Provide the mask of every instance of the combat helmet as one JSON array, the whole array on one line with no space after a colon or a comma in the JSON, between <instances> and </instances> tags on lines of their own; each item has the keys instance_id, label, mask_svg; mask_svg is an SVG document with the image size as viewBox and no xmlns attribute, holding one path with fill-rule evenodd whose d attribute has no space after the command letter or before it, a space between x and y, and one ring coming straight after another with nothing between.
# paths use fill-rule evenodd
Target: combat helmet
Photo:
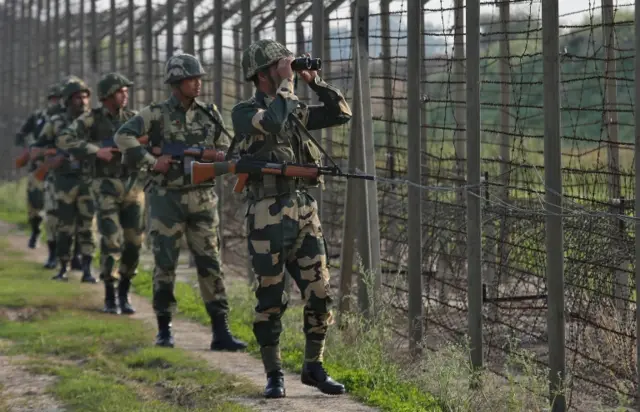
<instances>
[{"instance_id":1,"label":"combat helmet","mask_svg":"<svg viewBox=\"0 0 640 412\"><path fill-rule=\"evenodd\" d=\"M97 85L98 99L102 100L108 97L120 89L124 87L129 87L135 84L125 76L115 72L107 74L101 78Z\"/></svg>"},{"instance_id":2,"label":"combat helmet","mask_svg":"<svg viewBox=\"0 0 640 412\"><path fill-rule=\"evenodd\" d=\"M67 102L75 93L80 92L87 92L90 96L91 91L84 81L74 76L64 85L64 87L62 90L62 96L64 101Z\"/></svg>"},{"instance_id":3,"label":"combat helmet","mask_svg":"<svg viewBox=\"0 0 640 412\"><path fill-rule=\"evenodd\" d=\"M206 74L199 60L191 54L182 53L170 57L165 66L165 84L173 84L185 79L189 78L202 76Z\"/></svg>"},{"instance_id":4,"label":"combat helmet","mask_svg":"<svg viewBox=\"0 0 640 412\"><path fill-rule=\"evenodd\" d=\"M263 39L257 41L252 44L243 52L242 59L242 67L245 80L249 80L261 70L271 65L281 59L286 57L293 56L293 53L280 43L271 39Z\"/></svg>"},{"instance_id":5,"label":"combat helmet","mask_svg":"<svg viewBox=\"0 0 640 412\"><path fill-rule=\"evenodd\" d=\"M61 97L61 89L62 89L60 84L52 84L54 85L50 85L48 89L47 98L57 97Z\"/></svg>"}]
</instances>

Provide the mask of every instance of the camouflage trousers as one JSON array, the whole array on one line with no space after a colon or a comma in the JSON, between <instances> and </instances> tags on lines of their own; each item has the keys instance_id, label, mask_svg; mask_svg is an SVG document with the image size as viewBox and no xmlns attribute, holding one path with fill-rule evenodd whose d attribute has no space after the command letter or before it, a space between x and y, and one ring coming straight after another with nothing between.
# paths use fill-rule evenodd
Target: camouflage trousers
<instances>
[{"instance_id":1,"label":"camouflage trousers","mask_svg":"<svg viewBox=\"0 0 640 412\"><path fill-rule=\"evenodd\" d=\"M82 255L93 255L95 248L95 244L92 227L95 211L94 199L92 193L90 180L82 176L70 174L61 174L56 176L55 186L56 190L57 213L59 221L57 229L57 244L56 253L59 259L65 262L70 260L71 250L73 245L74 235L78 237L79 251Z\"/></svg>"},{"instance_id":2,"label":"camouflage trousers","mask_svg":"<svg viewBox=\"0 0 640 412\"><path fill-rule=\"evenodd\" d=\"M55 178L53 174L49 173L44 182L44 199L45 221L45 226L47 241L50 242L56 241L58 223L57 208L55 182Z\"/></svg>"},{"instance_id":3,"label":"camouflage trousers","mask_svg":"<svg viewBox=\"0 0 640 412\"><path fill-rule=\"evenodd\" d=\"M248 247L252 265L257 281L257 287L255 293L257 300L253 330L261 351L266 372L280 368L279 338L282 331L281 318L288 305L284 281L285 267L297 285L305 301L303 327L306 338L305 361L322 361L323 357L325 338L328 326L333 320L329 309L332 302L326 253L326 246L317 210L317 202L306 192L298 192L273 198L267 198L257 201L250 201L247 213Z\"/></svg>"},{"instance_id":4,"label":"camouflage trousers","mask_svg":"<svg viewBox=\"0 0 640 412\"><path fill-rule=\"evenodd\" d=\"M106 282L114 282L121 277L132 278L135 274L139 263L140 251L143 239L144 224L143 219L144 193L138 185L133 186L129 192L125 193L126 179L108 178L94 179L92 184L96 200L98 227L100 235L100 248L101 264L100 278Z\"/></svg>"},{"instance_id":5,"label":"camouflage trousers","mask_svg":"<svg viewBox=\"0 0 640 412\"><path fill-rule=\"evenodd\" d=\"M190 251L194 255L201 297L210 316L228 312L228 304L220 262L218 226L219 226L218 199L212 188L169 189L155 186L148 193L150 225L150 234L155 265L153 277L153 307L157 315L170 315L175 311L177 302L174 294L175 280L182 236L186 235L187 243Z\"/></svg>"},{"instance_id":6,"label":"camouflage trousers","mask_svg":"<svg viewBox=\"0 0 640 412\"><path fill-rule=\"evenodd\" d=\"M36 217L40 218L44 208L44 183L36 179L32 172L28 177L27 190L27 196L28 216L30 220L36 218Z\"/></svg>"}]
</instances>

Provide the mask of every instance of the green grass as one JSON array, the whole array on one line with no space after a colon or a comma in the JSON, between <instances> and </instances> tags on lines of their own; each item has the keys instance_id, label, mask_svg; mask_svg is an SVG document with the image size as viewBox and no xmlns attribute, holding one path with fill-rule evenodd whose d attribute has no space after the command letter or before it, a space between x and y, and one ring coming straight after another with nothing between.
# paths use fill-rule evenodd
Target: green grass
<instances>
[{"instance_id":1,"label":"green grass","mask_svg":"<svg viewBox=\"0 0 640 412\"><path fill-rule=\"evenodd\" d=\"M16 224L23 228L27 226L27 201L26 196L27 178L23 178L14 182L5 182L0 185L0 220Z\"/></svg>"},{"instance_id":2,"label":"green grass","mask_svg":"<svg viewBox=\"0 0 640 412\"><path fill-rule=\"evenodd\" d=\"M95 308L96 297L91 285L73 285L48 281L50 273L35 263L26 262L20 253L7 251L7 242L3 240L0 265L0 338L11 343L2 347L0 351L8 355L26 355L30 358L25 363L31 372L52 375L58 378L51 389L53 395L72 410L85 411L203 411L214 410L236 412L251 410L228 399L260 396L260 390L247 381L209 369L185 351L152 347L154 331L140 321L122 316L106 315L89 308L90 303ZM0 412L3 400L0 396Z\"/></svg>"}]
</instances>

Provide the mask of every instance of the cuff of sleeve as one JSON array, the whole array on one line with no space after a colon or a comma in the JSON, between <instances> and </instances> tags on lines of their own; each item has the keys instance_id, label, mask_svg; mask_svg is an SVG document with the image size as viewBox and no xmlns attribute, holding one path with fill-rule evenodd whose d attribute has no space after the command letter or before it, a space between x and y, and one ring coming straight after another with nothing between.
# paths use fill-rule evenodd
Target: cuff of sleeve
<instances>
[{"instance_id":1,"label":"cuff of sleeve","mask_svg":"<svg viewBox=\"0 0 640 412\"><path fill-rule=\"evenodd\" d=\"M99 147L93 144L90 143L86 145L86 152L89 154L94 154L98 152L99 151Z\"/></svg>"},{"instance_id":2,"label":"cuff of sleeve","mask_svg":"<svg viewBox=\"0 0 640 412\"><path fill-rule=\"evenodd\" d=\"M318 88L323 88L327 87L327 83L319 76L321 75L316 75L316 76L314 79L309 85L313 90L316 90Z\"/></svg>"}]
</instances>

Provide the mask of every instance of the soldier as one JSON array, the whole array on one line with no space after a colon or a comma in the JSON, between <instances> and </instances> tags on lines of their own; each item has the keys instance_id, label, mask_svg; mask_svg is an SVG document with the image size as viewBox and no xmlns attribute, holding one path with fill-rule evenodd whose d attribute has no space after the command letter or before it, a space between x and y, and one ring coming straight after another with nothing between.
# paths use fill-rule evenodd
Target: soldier
<instances>
[{"instance_id":1,"label":"soldier","mask_svg":"<svg viewBox=\"0 0 640 412\"><path fill-rule=\"evenodd\" d=\"M25 122L16 136L16 146L23 146L27 152L31 146L34 145L39 134L46 121L52 116L62 110L58 101L61 95L60 84L55 84L50 86L47 95L48 105L46 109L34 111ZM29 166L29 171L27 191L27 195L28 217L31 230L31 235L28 242L28 248L35 249L38 238L41 232L40 225L43 219L44 199L44 183L36 179L33 173L41 163L41 158L31 159ZM48 268L55 268L55 252L53 243L48 241L49 257L44 266Z\"/></svg>"},{"instance_id":2,"label":"soldier","mask_svg":"<svg viewBox=\"0 0 640 412\"><path fill-rule=\"evenodd\" d=\"M253 329L260 348L267 379L264 395L268 398L285 397L285 392L279 345L279 337L282 329L281 318L288 304L284 289L285 267L297 284L305 301L303 330L306 336L305 358L301 375L302 383L316 387L326 394L343 394L345 387L328 376L322 365L326 331L333 318L329 309L331 301L325 242L317 210L317 202L305 189L320 185L321 180L312 181L272 175L250 176L246 186L248 246L252 264L258 283L256 291L257 304ZM322 80L316 71L300 71L299 75L319 97L323 105L309 106L299 102L294 92L294 73L291 66L292 53L277 41L260 39L243 52L242 63L245 80L253 82L257 90L250 100L238 103L232 110L232 119L235 135L232 145L238 148L240 156L248 155L258 160L320 164L321 153L306 131L346 124L351 118L351 111L340 91Z\"/></svg>"},{"instance_id":3,"label":"soldier","mask_svg":"<svg viewBox=\"0 0 640 412\"><path fill-rule=\"evenodd\" d=\"M77 159L64 153L56 155L54 159L56 164L51 172L54 176L58 224L56 238L56 254L60 264L60 269L54 280L68 280L66 275L74 234L77 238L82 256L82 282L91 283L97 282L91 273L91 263L95 246L92 230L92 222L94 215L94 201L90 188L89 169L86 162L82 163ZM56 115L44 126L39 140L48 142L59 149L58 137L64 128L71 124L73 120L89 110L90 98L90 88L80 79L73 77L65 85L62 92L63 102L66 108L64 113Z\"/></svg>"},{"instance_id":4,"label":"soldier","mask_svg":"<svg viewBox=\"0 0 640 412\"><path fill-rule=\"evenodd\" d=\"M172 314L175 310L176 304L174 289L181 237L185 234L190 251L195 256L200 292L212 324L213 339L210 346L210 350L238 350L246 348L246 343L235 339L229 330L228 321L228 304L219 255L219 247L217 197L211 184L194 186L190 184L190 176L185 173L184 160L173 164L170 156L155 157L139 144L137 137L148 135L152 146L179 145L196 146L226 150L230 141L222 135L223 120L215 105L203 103L196 99L201 89L201 78L205 73L198 59L188 54L173 55L167 62L165 82L171 85L172 95L165 102L150 104L123 125L116 134L115 141L127 160L140 169L150 171L158 177L162 176L162 183L151 187L146 194L149 204L150 232L155 264L154 273L153 304L159 329L155 345L173 347L174 343L171 331Z\"/></svg>"},{"instance_id":5,"label":"soldier","mask_svg":"<svg viewBox=\"0 0 640 412\"><path fill-rule=\"evenodd\" d=\"M137 113L126 108L128 101L128 88L134 84L120 73L108 73L98 83L98 98L102 103L102 107L94 109L81 115L58 136L58 146L80 160L87 160L91 168L98 219L98 227L100 234L101 267L100 276L105 286L105 312L131 314L135 312L128 299L131 280L136 274L142 241L144 193L138 185L126 191L127 181L130 174L122 164L121 154L116 151L113 137L118 128ZM118 302L116 303L115 283L118 279Z\"/></svg>"}]
</instances>

